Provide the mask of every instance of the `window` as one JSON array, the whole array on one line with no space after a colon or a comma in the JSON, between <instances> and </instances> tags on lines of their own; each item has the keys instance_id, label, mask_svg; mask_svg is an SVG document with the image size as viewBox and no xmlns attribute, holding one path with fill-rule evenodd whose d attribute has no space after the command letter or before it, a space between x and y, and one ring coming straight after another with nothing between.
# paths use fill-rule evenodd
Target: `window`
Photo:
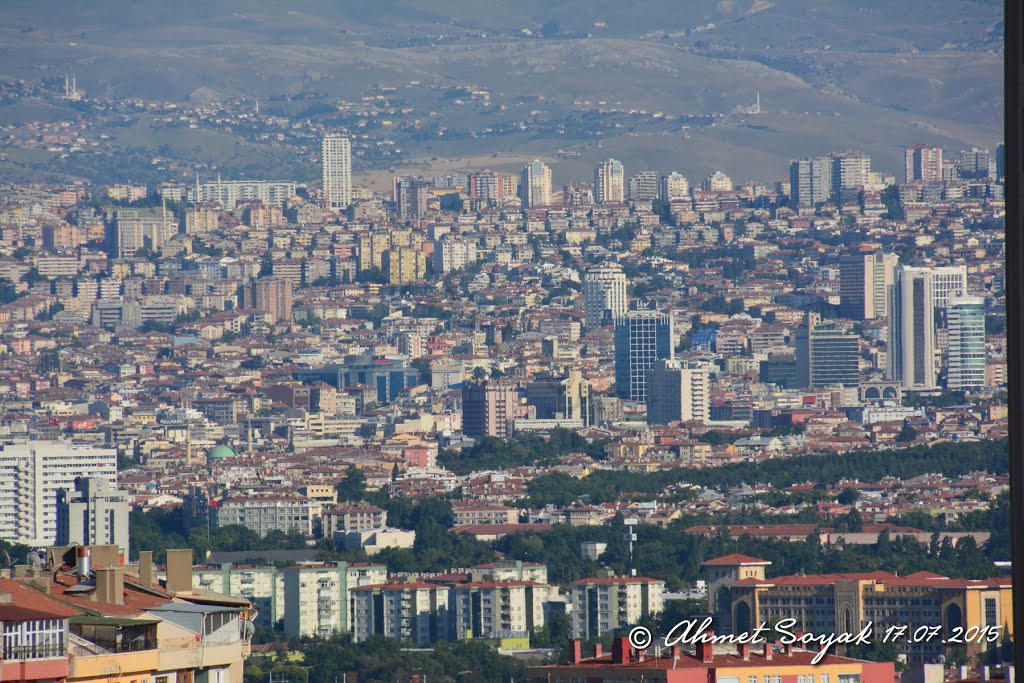
<instances>
[{"instance_id":1,"label":"window","mask_svg":"<svg viewBox=\"0 0 1024 683\"><path fill-rule=\"evenodd\" d=\"M994 598L985 598L985 612L984 617L986 626L999 626L998 621L997 600Z\"/></svg>"}]
</instances>

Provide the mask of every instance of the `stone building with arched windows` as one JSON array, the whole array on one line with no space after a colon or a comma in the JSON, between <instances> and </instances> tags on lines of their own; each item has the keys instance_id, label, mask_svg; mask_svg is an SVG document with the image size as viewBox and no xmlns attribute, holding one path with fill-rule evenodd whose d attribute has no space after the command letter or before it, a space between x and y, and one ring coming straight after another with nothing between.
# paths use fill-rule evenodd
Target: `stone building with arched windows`
<instances>
[{"instance_id":1,"label":"stone building with arched windows","mask_svg":"<svg viewBox=\"0 0 1024 683\"><path fill-rule=\"evenodd\" d=\"M818 634L857 633L870 622L876 635L893 627L907 627L905 637L893 639L911 663L934 661L944 653L943 640L971 634L970 642L964 643L968 657L1008 643L1013 637L1012 596L1009 578L994 578L979 580L955 579L924 571L904 576L883 572L765 577L765 568L770 562L741 555L731 555L704 562L709 589L709 609L716 616L719 632L744 633L763 623L772 624L789 617L797 622L790 631ZM985 635L998 629L998 636L990 643ZM923 628L915 638L914 633L922 627L933 627L932 636Z\"/></svg>"}]
</instances>

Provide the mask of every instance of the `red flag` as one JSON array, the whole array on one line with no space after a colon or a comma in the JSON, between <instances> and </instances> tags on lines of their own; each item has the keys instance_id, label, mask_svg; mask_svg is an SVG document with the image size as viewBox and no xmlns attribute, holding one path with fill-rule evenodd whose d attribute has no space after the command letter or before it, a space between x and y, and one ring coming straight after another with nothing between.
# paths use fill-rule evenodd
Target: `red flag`
<instances>
[{"instance_id":1,"label":"red flag","mask_svg":"<svg viewBox=\"0 0 1024 683\"><path fill-rule=\"evenodd\" d=\"M208 502L208 506L215 509L219 509L221 506L217 501L211 498L210 498Z\"/></svg>"}]
</instances>

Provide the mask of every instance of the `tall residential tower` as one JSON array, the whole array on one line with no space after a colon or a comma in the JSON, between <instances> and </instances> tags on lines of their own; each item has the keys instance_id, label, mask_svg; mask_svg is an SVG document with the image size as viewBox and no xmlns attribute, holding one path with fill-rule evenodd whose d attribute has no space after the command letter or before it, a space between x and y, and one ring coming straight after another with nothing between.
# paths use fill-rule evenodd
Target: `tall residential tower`
<instances>
[{"instance_id":1,"label":"tall residential tower","mask_svg":"<svg viewBox=\"0 0 1024 683\"><path fill-rule=\"evenodd\" d=\"M344 211L351 202L352 193L351 170L351 146L349 138L336 134L331 134L323 137L322 148L322 177L324 204L326 210L332 211Z\"/></svg>"}]
</instances>

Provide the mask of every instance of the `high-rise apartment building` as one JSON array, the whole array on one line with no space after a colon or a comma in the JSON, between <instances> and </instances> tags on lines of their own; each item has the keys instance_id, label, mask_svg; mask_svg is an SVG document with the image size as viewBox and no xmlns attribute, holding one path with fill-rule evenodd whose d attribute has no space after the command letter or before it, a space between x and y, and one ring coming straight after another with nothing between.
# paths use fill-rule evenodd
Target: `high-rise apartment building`
<instances>
[{"instance_id":1,"label":"high-rise apartment building","mask_svg":"<svg viewBox=\"0 0 1024 683\"><path fill-rule=\"evenodd\" d=\"M818 204L828 201L831 195L832 161L831 157L819 157L811 159L793 160L790 164L790 191L791 205L796 206L812 207Z\"/></svg>"},{"instance_id":2,"label":"high-rise apartment building","mask_svg":"<svg viewBox=\"0 0 1024 683\"><path fill-rule=\"evenodd\" d=\"M473 437L492 436L505 439L511 432L510 428L512 419L526 417L525 405L521 405L518 386L513 382L505 380L491 380L493 381L465 382L462 388L463 433L467 436Z\"/></svg>"},{"instance_id":3,"label":"high-rise apartment building","mask_svg":"<svg viewBox=\"0 0 1024 683\"><path fill-rule=\"evenodd\" d=\"M704 189L710 191L720 191L725 192L732 191L734 188L731 178L721 171L717 171L707 178L704 183Z\"/></svg>"},{"instance_id":4,"label":"high-rise apartment building","mask_svg":"<svg viewBox=\"0 0 1024 683\"><path fill-rule=\"evenodd\" d=\"M399 219L403 221L420 219L427 213L430 190L429 182L423 179L407 177L400 177L395 179L394 188L394 200Z\"/></svg>"},{"instance_id":5,"label":"high-rise apartment building","mask_svg":"<svg viewBox=\"0 0 1024 683\"><path fill-rule=\"evenodd\" d=\"M299 565L284 569L284 630L287 635L294 638L307 637L317 637L324 638L349 632L349 590L347 569L344 563L307 566Z\"/></svg>"},{"instance_id":6,"label":"high-rise apartment building","mask_svg":"<svg viewBox=\"0 0 1024 683\"><path fill-rule=\"evenodd\" d=\"M943 182L943 149L938 146L923 144L918 144L905 150L905 176L908 183L917 181L930 182Z\"/></svg>"},{"instance_id":7,"label":"high-rise apartment building","mask_svg":"<svg viewBox=\"0 0 1024 683\"><path fill-rule=\"evenodd\" d=\"M710 420L710 373L707 367L676 360L661 359L655 362L647 376L647 423L654 425L680 421L706 423Z\"/></svg>"},{"instance_id":8,"label":"high-rise apartment building","mask_svg":"<svg viewBox=\"0 0 1024 683\"><path fill-rule=\"evenodd\" d=\"M620 161L612 159L598 163L594 173L594 199L596 203L622 202L625 198L625 179L624 168Z\"/></svg>"},{"instance_id":9,"label":"high-rise apartment building","mask_svg":"<svg viewBox=\"0 0 1024 683\"><path fill-rule=\"evenodd\" d=\"M948 330L947 388L951 390L966 390L977 389L985 386L986 351L985 336L985 300L981 297L952 297L946 310Z\"/></svg>"},{"instance_id":10,"label":"high-rise apartment building","mask_svg":"<svg viewBox=\"0 0 1024 683\"><path fill-rule=\"evenodd\" d=\"M322 178L324 205L325 210L338 212L346 210L352 200L351 153L351 144L349 138L338 134L329 134L322 139Z\"/></svg>"},{"instance_id":11,"label":"high-rise apartment building","mask_svg":"<svg viewBox=\"0 0 1024 683\"><path fill-rule=\"evenodd\" d=\"M615 384L617 397L644 404L647 399L647 373L658 359L674 359L673 323L671 314L666 314L653 310L632 310L615 321Z\"/></svg>"},{"instance_id":12,"label":"high-rise apartment building","mask_svg":"<svg viewBox=\"0 0 1024 683\"><path fill-rule=\"evenodd\" d=\"M995 174L996 170L996 160L988 149L973 147L969 150L961 150L959 172L961 177L967 179L982 179L989 178Z\"/></svg>"},{"instance_id":13,"label":"high-rise apartment building","mask_svg":"<svg viewBox=\"0 0 1024 683\"><path fill-rule=\"evenodd\" d=\"M552 176L550 167L539 160L535 159L523 169L519 190L523 208L530 208L549 205L551 201Z\"/></svg>"},{"instance_id":14,"label":"high-rise apartment building","mask_svg":"<svg viewBox=\"0 0 1024 683\"><path fill-rule=\"evenodd\" d=\"M885 253L880 251L845 254L840 260L840 302L839 313L841 317L860 321L886 317L887 311L887 292L894 279L894 275L898 262L898 255Z\"/></svg>"},{"instance_id":15,"label":"high-rise apartment building","mask_svg":"<svg viewBox=\"0 0 1024 683\"><path fill-rule=\"evenodd\" d=\"M244 305L268 314L272 322L290 321L292 316L293 296L293 282L289 279L278 277L258 278L248 289L248 295L244 297Z\"/></svg>"},{"instance_id":16,"label":"high-rise apartment building","mask_svg":"<svg viewBox=\"0 0 1024 683\"><path fill-rule=\"evenodd\" d=\"M583 283L585 326L589 329L611 324L627 312L627 279L619 264L609 263L592 267L584 273Z\"/></svg>"},{"instance_id":17,"label":"high-rise apartment building","mask_svg":"<svg viewBox=\"0 0 1024 683\"><path fill-rule=\"evenodd\" d=\"M870 165L870 155L858 152L844 152L831 155L832 163L831 193L835 196L840 196L843 190L848 190L863 187L869 183Z\"/></svg>"},{"instance_id":18,"label":"high-rise apartment building","mask_svg":"<svg viewBox=\"0 0 1024 683\"><path fill-rule=\"evenodd\" d=\"M434 242L434 248L432 256L432 266L435 272L446 273L463 269L477 261L477 245L472 239L458 239L447 236Z\"/></svg>"},{"instance_id":19,"label":"high-rise apartment building","mask_svg":"<svg viewBox=\"0 0 1024 683\"><path fill-rule=\"evenodd\" d=\"M449 587L432 583L409 581L359 587L351 589L351 615L353 640L358 643L366 640L375 635L381 635L422 647L448 638L450 633Z\"/></svg>"},{"instance_id":20,"label":"high-rise apartment building","mask_svg":"<svg viewBox=\"0 0 1024 683\"><path fill-rule=\"evenodd\" d=\"M383 269L383 255L391 246L391 237L389 233L377 231L360 236L357 241L358 249L357 260L358 270L362 272L374 268Z\"/></svg>"},{"instance_id":21,"label":"high-rise apartment building","mask_svg":"<svg viewBox=\"0 0 1024 683\"><path fill-rule=\"evenodd\" d=\"M77 545L118 545L127 557L129 541L129 497L127 492L119 490L107 478L81 477L74 481L74 490L60 489L57 494L57 513L56 544L62 546Z\"/></svg>"},{"instance_id":22,"label":"high-rise apartment building","mask_svg":"<svg viewBox=\"0 0 1024 683\"><path fill-rule=\"evenodd\" d=\"M529 581L475 581L451 586L449 592L449 608L454 639L486 638L499 640L508 638L527 639L544 624L544 604L551 589L547 585Z\"/></svg>"},{"instance_id":23,"label":"high-rise apartment building","mask_svg":"<svg viewBox=\"0 0 1024 683\"><path fill-rule=\"evenodd\" d=\"M401 247L383 252L382 264L385 277L390 284L408 284L423 279L426 275L426 256L421 250L410 247Z\"/></svg>"},{"instance_id":24,"label":"high-rise apartment building","mask_svg":"<svg viewBox=\"0 0 1024 683\"><path fill-rule=\"evenodd\" d=\"M33 441L0 445L0 540L39 547L54 545L57 537L59 491L74 491L76 478L87 477L104 481L111 487L116 486L117 450L53 441Z\"/></svg>"},{"instance_id":25,"label":"high-rise apartment building","mask_svg":"<svg viewBox=\"0 0 1024 683\"><path fill-rule=\"evenodd\" d=\"M660 200L667 202L675 200L686 200L690 198L690 190L689 183L686 177L677 172L673 172L668 175L661 178L660 185Z\"/></svg>"},{"instance_id":26,"label":"high-rise apartment building","mask_svg":"<svg viewBox=\"0 0 1024 683\"><path fill-rule=\"evenodd\" d=\"M795 341L798 386L802 388L809 387L854 386L859 385L859 340L856 334L849 333L835 323L823 323L819 314L810 312L805 315L804 323L797 330Z\"/></svg>"},{"instance_id":27,"label":"high-rise apartment building","mask_svg":"<svg viewBox=\"0 0 1024 683\"><path fill-rule=\"evenodd\" d=\"M170 212L160 210L136 209L118 209L115 215L114 221L115 237L113 254L118 258L132 258L143 249L156 253L178 232L178 224Z\"/></svg>"},{"instance_id":28,"label":"high-rise apartment building","mask_svg":"<svg viewBox=\"0 0 1024 683\"><path fill-rule=\"evenodd\" d=\"M638 623L642 618L662 612L664 602L664 581L643 577L609 577L605 578L589 578L576 581L572 583L572 623L573 637L581 639L595 639L608 632L624 626Z\"/></svg>"},{"instance_id":29,"label":"high-rise apartment building","mask_svg":"<svg viewBox=\"0 0 1024 683\"><path fill-rule=\"evenodd\" d=\"M896 271L893 286L889 289L887 375L889 379L900 381L905 389L918 391L938 389L936 366L936 309L946 309L951 299L968 294L966 266L922 267L899 266Z\"/></svg>"},{"instance_id":30,"label":"high-rise apartment building","mask_svg":"<svg viewBox=\"0 0 1024 683\"><path fill-rule=\"evenodd\" d=\"M488 169L484 169L470 174L468 178L468 189L470 198L483 201L492 205L500 205L506 200L504 176Z\"/></svg>"},{"instance_id":31,"label":"high-rise apartment building","mask_svg":"<svg viewBox=\"0 0 1024 683\"><path fill-rule=\"evenodd\" d=\"M634 200L645 201L658 199L659 193L659 178L657 173L653 171L642 171L629 178L627 192L628 198Z\"/></svg>"}]
</instances>

